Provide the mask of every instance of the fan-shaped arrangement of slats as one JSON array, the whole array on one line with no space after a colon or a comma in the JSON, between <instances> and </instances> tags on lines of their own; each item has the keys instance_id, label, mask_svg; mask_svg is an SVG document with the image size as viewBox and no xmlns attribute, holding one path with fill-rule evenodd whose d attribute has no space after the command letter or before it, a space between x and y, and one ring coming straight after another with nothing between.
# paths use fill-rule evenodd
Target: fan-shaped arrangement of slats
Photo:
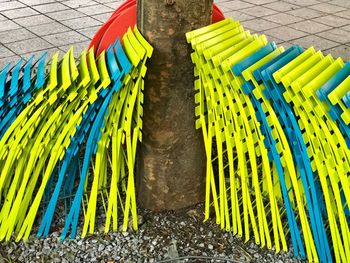
<instances>
[{"instance_id":1,"label":"fan-shaped arrangement of slats","mask_svg":"<svg viewBox=\"0 0 350 263\"><path fill-rule=\"evenodd\" d=\"M147 69L145 65L153 50L135 26L134 30L129 29L122 39L118 40L96 58L93 49L82 51L77 65L71 48L60 60L57 52L47 64L45 54L33 63L34 57L25 62L20 61L12 68L6 66L0 73L0 236L0 240L9 240L15 232L16 239L27 239L35 221L39 222L38 236L48 236L58 201L64 202L64 226L62 236L63 240L70 231L72 238L76 236L79 217L84 216L82 236L94 232L96 212L100 206L105 213L105 231L118 229L118 221L123 220L123 229L128 228L130 212L134 228L137 229L137 215L134 185L134 168L137 145L142 139L142 127L144 78Z\"/></svg>"},{"instance_id":2,"label":"fan-shaped arrangement of slats","mask_svg":"<svg viewBox=\"0 0 350 263\"><path fill-rule=\"evenodd\" d=\"M208 220L211 205L215 211L216 221L222 227L247 240L253 237L257 244L270 248L274 246L277 252L288 249L290 243L296 256L314 262L350 262L350 214L349 210L350 198L350 143L349 139L350 107L350 63L345 64L341 58L336 59L312 48L305 50L299 46L293 46L286 50L267 40L264 35L252 35L241 26L239 22L227 19L215 24L187 33L187 39L194 49L192 60L195 65L195 97L196 127L202 130L207 157L206 202L205 215Z\"/></svg>"}]
</instances>

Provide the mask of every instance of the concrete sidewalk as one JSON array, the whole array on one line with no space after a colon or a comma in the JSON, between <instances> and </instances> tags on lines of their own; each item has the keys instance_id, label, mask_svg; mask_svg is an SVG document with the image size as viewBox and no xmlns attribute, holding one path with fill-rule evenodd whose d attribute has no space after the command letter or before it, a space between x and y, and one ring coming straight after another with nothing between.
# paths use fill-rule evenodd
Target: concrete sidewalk
<instances>
[{"instance_id":1,"label":"concrete sidewalk","mask_svg":"<svg viewBox=\"0 0 350 263\"><path fill-rule=\"evenodd\" d=\"M76 54L80 53L83 49L88 47L90 40L98 29L109 17L116 8L121 4L124 0L0 0L0 67L9 62L14 62L21 57L25 59L32 54L39 54L46 50L51 55L58 50L67 51L70 46L74 45ZM268 38L287 48L292 44L299 44L305 47L313 46L328 53L332 53L334 57L342 56L344 60L350 59L350 0L286 0L282 1L270 0L217 0L215 1L227 17L231 17L242 22L245 27L253 32L266 34Z\"/></svg>"}]
</instances>

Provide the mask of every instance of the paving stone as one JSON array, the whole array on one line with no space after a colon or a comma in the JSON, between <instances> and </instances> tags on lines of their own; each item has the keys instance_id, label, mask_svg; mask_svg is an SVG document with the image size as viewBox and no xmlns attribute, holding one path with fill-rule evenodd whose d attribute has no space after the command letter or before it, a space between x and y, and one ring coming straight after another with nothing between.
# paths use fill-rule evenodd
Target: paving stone
<instances>
[{"instance_id":1,"label":"paving stone","mask_svg":"<svg viewBox=\"0 0 350 263\"><path fill-rule=\"evenodd\" d=\"M276 1L274 0L245 0L245 2L247 2L251 3L255 5L262 5L270 3Z\"/></svg>"},{"instance_id":2,"label":"paving stone","mask_svg":"<svg viewBox=\"0 0 350 263\"><path fill-rule=\"evenodd\" d=\"M98 4L98 3L92 0L69 0L62 3L65 3L63 4L71 8L76 8L83 7L91 5L95 5Z\"/></svg>"},{"instance_id":3,"label":"paving stone","mask_svg":"<svg viewBox=\"0 0 350 263\"><path fill-rule=\"evenodd\" d=\"M22 17L26 17L35 15L39 14L38 12L33 9L29 7L23 7L25 8L21 8L9 10L2 12L2 14L11 19L19 18Z\"/></svg>"},{"instance_id":4,"label":"paving stone","mask_svg":"<svg viewBox=\"0 0 350 263\"><path fill-rule=\"evenodd\" d=\"M13 52L4 46L2 45L0 45L0 58L3 58L12 56L16 55Z\"/></svg>"},{"instance_id":5,"label":"paving stone","mask_svg":"<svg viewBox=\"0 0 350 263\"><path fill-rule=\"evenodd\" d=\"M70 31L71 29L57 22L52 22L54 23L45 24L29 27L28 28L30 31L40 36L42 36L59 33L62 32Z\"/></svg>"},{"instance_id":6,"label":"paving stone","mask_svg":"<svg viewBox=\"0 0 350 263\"><path fill-rule=\"evenodd\" d=\"M350 1L346 0L333 0L328 3L335 5L336 5L347 8L349 9L350 7Z\"/></svg>"},{"instance_id":7,"label":"paving stone","mask_svg":"<svg viewBox=\"0 0 350 263\"><path fill-rule=\"evenodd\" d=\"M333 15L329 15L325 16L313 19L313 20L323 24L335 27L339 27L343 26L348 25L350 24L350 20L348 19L341 18Z\"/></svg>"},{"instance_id":8,"label":"paving stone","mask_svg":"<svg viewBox=\"0 0 350 263\"><path fill-rule=\"evenodd\" d=\"M8 19L7 18L0 14L0 21L4 21Z\"/></svg>"},{"instance_id":9,"label":"paving stone","mask_svg":"<svg viewBox=\"0 0 350 263\"><path fill-rule=\"evenodd\" d=\"M244 9L241 11L247 14L257 16L255 17L260 17L272 15L277 13L276 11L266 8L262 6L255 6L250 8Z\"/></svg>"},{"instance_id":10,"label":"paving stone","mask_svg":"<svg viewBox=\"0 0 350 263\"><path fill-rule=\"evenodd\" d=\"M312 46L320 50L326 50L332 48L336 46L339 46L339 44L333 41L328 40L314 35L309 35L302 38L300 38L294 41L296 43L304 47L304 48L308 48Z\"/></svg>"},{"instance_id":11,"label":"paving stone","mask_svg":"<svg viewBox=\"0 0 350 263\"><path fill-rule=\"evenodd\" d=\"M13 55L15 56L12 56L4 58L0 58L0 69L7 65L8 64L14 65L20 58L18 55Z\"/></svg>"},{"instance_id":12,"label":"paving stone","mask_svg":"<svg viewBox=\"0 0 350 263\"><path fill-rule=\"evenodd\" d=\"M68 9L70 10L64 10L56 12L54 12L47 14L50 17L58 21L63 21L65 20L77 18L85 16L86 15L73 9Z\"/></svg>"},{"instance_id":13,"label":"paving stone","mask_svg":"<svg viewBox=\"0 0 350 263\"><path fill-rule=\"evenodd\" d=\"M105 3L104 5L109 7L115 10L120 7L123 3L124 2L113 2L109 3Z\"/></svg>"},{"instance_id":14,"label":"paving stone","mask_svg":"<svg viewBox=\"0 0 350 263\"><path fill-rule=\"evenodd\" d=\"M14 1L10 0L12 1L2 2L0 4L0 11L2 11L14 9L24 7L26 6L24 4L17 1Z\"/></svg>"},{"instance_id":15,"label":"paving stone","mask_svg":"<svg viewBox=\"0 0 350 263\"><path fill-rule=\"evenodd\" d=\"M331 30L319 33L317 35L330 40L333 41L343 44L348 43L350 43L350 33L345 30L338 28L336 28Z\"/></svg>"},{"instance_id":16,"label":"paving stone","mask_svg":"<svg viewBox=\"0 0 350 263\"><path fill-rule=\"evenodd\" d=\"M327 3L322 3L315 5L309 7L312 9L313 9L327 13L331 13L329 14L335 13L346 10L346 8L334 5Z\"/></svg>"},{"instance_id":17,"label":"paving stone","mask_svg":"<svg viewBox=\"0 0 350 263\"><path fill-rule=\"evenodd\" d=\"M74 44L74 55L77 59L85 48L86 49L87 49L90 43L90 41L85 41L78 43ZM64 52L64 53L68 51L71 47L71 45L66 45L58 48Z\"/></svg>"},{"instance_id":18,"label":"paving stone","mask_svg":"<svg viewBox=\"0 0 350 263\"><path fill-rule=\"evenodd\" d=\"M103 23L105 22L110 18L111 14L112 13L103 13L105 14L101 14L92 16L94 18L102 22Z\"/></svg>"},{"instance_id":19,"label":"paving stone","mask_svg":"<svg viewBox=\"0 0 350 263\"><path fill-rule=\"evenodd\" d=\"M53 20L48 17L44 15L38 15L34 16L15 19L14 21L24 27L26 27L38 25L45 24L53 22Z\"/></svg>"},{"instance_id":20,"label":"paving stone","mask_svg":"<svg viewBox=\"0 0 350 263\"><path fill-rule=\"evenodd\" d=\"M87 17L88 16L84 17L78 18L62 21L63 24L73 29L79 29L102 25L101 21L95 19L91 17Z\"/></svg>"},{"instance_id":21,"label":"paving stone","mask_svg":"<svg viewBox=\"0 0 350 263\"><path fill-rule=\"evenodd\" d=\"M293 4L280 1L276 1L278 2L274 2L264 5L264 7L272 9L276 11L283 12L290 11L295 9L299 9L300 7L296 5Z\"/></svg>"},{"instance_id":22,"label":"paving stone","mask_svg":"<svg viewBox=\"0 0 350 263\"><path fill-rule=\"evenodd\" d=\"M90 16L93 15L95 15L103 13L111 13L115 10L113 9L103 5L99 4L100 5L96 5L79 8L77 10L80 12Z\"/></svg>"},{"instance_id":23,"label":"paving stone","mask_svg":"<svg viewBox=\"0 0 350 263\"><path fill-rule=\"evenodd\" d=\"M37 37L38 38L29 39L6 44L7 47L15 53L20 55L24 54L41 50L44 50L52 47L52 45L46 41L42 39Z\"/></svg>"},{"instance_id":24,"label":"paving stone","mask_svg":"<svg viewBox=\"0 0 350 263\"><path fill-rule=\"evenodd\" d=\"M16 29L20 28L20 26L15 23L14 22L9 20L4 20L6 21L0 21L0 32L5 31Z\"/></svg>"},{"instance_id":25,"label":"paving stone","mask_svg":"<svg viewBox=\"0 0 350 263\"><path fill-rule=\"evenodd\" d=\"M76 30L83 35L90 39L92 39L92 38L96 33L99 30L100 26L96 26L92 27L81 29Z\"/></svg>"},{"instance_id":26,"label":"paving stone","mask_svg":"<svg viewBox=\"0 0 350 263\"><path fill-rule=\"evenodd\" d=\"M47 36L44 36L43 38L50 43L56 46L61 46L68 45L84 41L88 40L86 37L74 31L69 31L67 32L59 33Z\"/></svg>"},{"instance_id":27,"label":"paving stone","mask_svg":"<svg viewBox=\"0 0 350 263\"><path fill-rule=\"evenodd\" d=\"M297 9L290 11L287 12L287 13L294 16L300 17L304 19L310 19L320 17L326 15L326 14L317 10L312 9L304 7L302 8Z\"/></svg>"},{"instance_id":28,"label":"paving stone","mask_svg":"<svg viewBox=\"0 0 350 263\"><path fill-rule=\"evenodd\" d=\"M223 7L228 9L228 11L233 10L240 10L252 7L254 7L255 6L249 3L238 0L233 0L235 1L224 2L219 4L220 7Z\"/></svg>"},{"instance_id":29,"label":"paving stone","mask_svg":"<svg viewBox=\"0 0 350 263\"><path fill-rule=\"evenodd\" d=\"M349 9L344 11L343 11L333 14L336 16L347 19L350 18L350 11Z\"/></svg>"},{"instance_id":30,"label":"paving stone","mask_svg":"<svg viewBox=\"0 0 350 263\"><path fill-rule=\"evenodd\" d=\"M295 23L303 20L302 18L287 14L283 13L278 13L273 15L264 17L266 19L279 24L284 25Z\"/></svg>"},{"instance_id":31,"label":"paving stone","mask_svg":"<svg viewBox=\"0 0 350 263\"><path fill-rule=\"evenodd\" d=\"M324 54L330 54L335 58L341 57L345 62L350 60L350 46L342 45L341 46L335 47L324 51Z\"/></svg>"},{"instance_id":32,"label":"paving stone","mask_svg":"<svg viewBox=\"0 0 350 263\"><path fill-rule=\"evenodd\" d=\"M241 11L231 11L226 13L225 12L225 17L230 17L234 19L235 20L241 21L241 22L253 19L256 17L240 12Z\"/></svg>"},{"instance_id":33,"label":"paving stone","mask_svg":"<svg viewBox=\"0 0 350 263\"><path fill-rule=\"evenodd\" d=\"M243 25L245 28L250 29L256 32L262 32L265 30L271 29L272 28L279 27L280 25L270 21L268 21L264 19L259 18L255 18L257 19L254 19L247 21L244 22Z\"/></svg>"},{"instance_id":34,"label":"paving stone","mask_svg":"<svg viewBox=\"0 0 350 263\"><path fill-rule=\"evenodd\" d=\"M308 6L318 4L320 3L320 1L314 0L283 0L286 2L294 4L301 6Z\"/></svg>"},{"instance_id":35,"label":"paving stone","mask_svg":"<svg viewBox=\"0 0 350 263\"><path fill-rule=\"evenodd\" d=\"M30 6L39 5L50 3L56 2L56 0L21 0L21 2L25 4Z\"/></svg>"},{"instance_id":36,"label":"paving stone","mask_svg":"<svg viewBox=\"0 0 350 263\"><path fill-rule=\"evenodd\" d=\"M51 59L54 54L59 51L62 51L55 47L53 48L47 49L39 51L27 53L28 54L22 54L21 57L26 60L28 60L33 54L34 56L34 58L37 59L44 53L47 52L47 59ZM62 57L62 54L61 55Z\"/></svg>"},{"instance_id":37,"label":"paving stone","mask_svg":"<svg viewBox=\"0 0 350 263\"><path fill-rule=\"evenodd\" d=\"M292 42L284 42L279 44L281 45L279 46L283 46L285 50L289 49L291 46L296 45Z\"/></svg>"},{"instance_id":38,"label":"paving stone","mask_svg":"<svg viewBox=\"0 0 350 263\"><path fill-rule=\"evenodd\" d=\"M47 4L33 6L34 9L44 14L50 13L51 12L55 12L68 9L70 8L60 3L49 3Z\"/></svg>"},{"instance_id":39,"label":"paving stone","mask_svg":"<svg viewBox=\"0 0 350 263\"><path fill-rule=\"evenodd\" d=\"M27 39L35 38L36 36L25 28L18 28L20 29L15 29L7 31L1 32L0 33L0 41L5 44L8 43L19 41Z\"/></svg>"},{"instance_id":40,"label":"paving stone","mask_svg":"<svg viewBox=\"0 0 350 263\"><path fill-rule=\"evenodd\" d=\"M295 29L303 31L308 33L313 34L328 30L332 28L323 24L315 22L316 21L307 20L306 21L302 21L294 24L288 25L291 27Z\"/></svg>"},{"instance_id":41,"label":"paving stone","mask_svg":"<svg viewBox=\"0 0 350 263\"><path fill-rule=\"evenodd\" d=\"M265 31L266 34L271 36L276 37L284 41L288 41L306 36L307 34L307 33L297 30L291 28L286 26L280 26L282 27L275 28L268 30Z\"/></svg>"}]
</instances>

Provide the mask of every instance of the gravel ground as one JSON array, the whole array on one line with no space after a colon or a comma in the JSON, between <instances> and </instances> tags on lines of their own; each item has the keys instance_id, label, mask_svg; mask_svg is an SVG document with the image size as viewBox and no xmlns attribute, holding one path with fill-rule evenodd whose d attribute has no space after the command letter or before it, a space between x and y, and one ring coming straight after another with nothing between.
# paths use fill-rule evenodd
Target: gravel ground
<instances>
[{"instance_id":1,"label":"gravel ground","mask_svg":"<svg viewBox=\"0 0 350 263\"><path fill-rule=\"evenodd\" d=\"M261 249L252 242L243 243L240 239L220 230L213 220L203 223L203 206L199 205L186 212L170 212L158 214L147 211L140 211L140 227L139 231L111 233L107 235L103 234L103 228L101 223L97 234L81 239L60 241L60 232L54 232L46 239L37 239L34 234L25 242L14 243L16 242L0 243L0 263L8 262L110 262L171 262L175 263L186 262L276 262L280 263L287 262L301 262L292 258L292 252L275 254L273 250ZM184 256L201 256L226 258L226 260L201 259L181 260L164 260ZM97 222L101 222L102 218L98 218Z\"/></svg>"}]
</instances>

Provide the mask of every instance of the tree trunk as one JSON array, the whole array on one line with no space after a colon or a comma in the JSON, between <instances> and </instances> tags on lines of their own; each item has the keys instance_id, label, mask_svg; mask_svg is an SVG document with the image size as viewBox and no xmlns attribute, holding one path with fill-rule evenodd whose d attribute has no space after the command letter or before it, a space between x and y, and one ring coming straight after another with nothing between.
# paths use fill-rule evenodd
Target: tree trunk
<instances>
[{"instance_id":1,"label":"tree trunk","mask_svg":"<svg viewBox=\"0 0 350 263\"><path fill-rule=\"evenodd\" d=\"M213 0L138 0L137 23L140 30L145 37L154 48L153 56L147 65L148 69L145 80L143 141L139 158L137 183L138 203L142 206L154 211L169 210L174 210L190 206L204 200L205 180L205 152L200 131L195 130L194 99L194 86L193 65L190 59L191 47L186 43L185 32L208 25L211 20Z\"/></svg>"}]
</instances>

